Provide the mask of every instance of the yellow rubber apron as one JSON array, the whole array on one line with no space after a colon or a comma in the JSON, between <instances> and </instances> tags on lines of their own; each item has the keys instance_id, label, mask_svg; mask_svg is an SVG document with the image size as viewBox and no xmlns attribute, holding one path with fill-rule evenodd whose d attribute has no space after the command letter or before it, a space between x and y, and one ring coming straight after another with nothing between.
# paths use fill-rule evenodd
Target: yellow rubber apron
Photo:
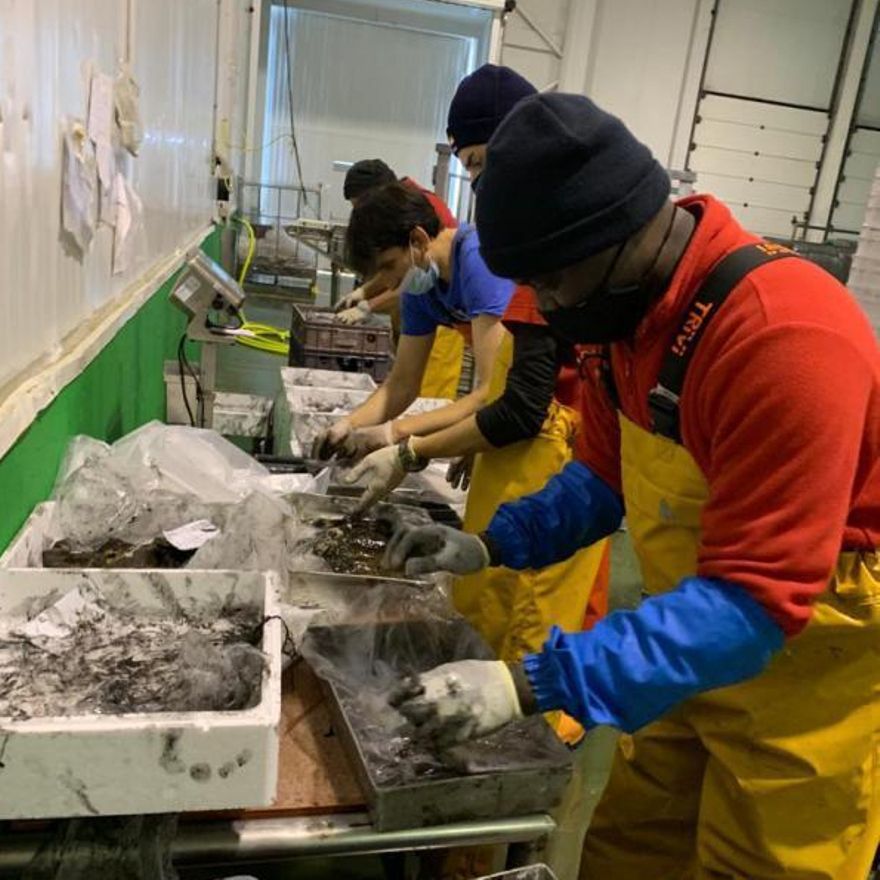
<instances>
[{"instance_id":1,"label":"yellow rubber apron","mask_svg":"<svg viewBox=\"0 0 880 880\"><path fill-rule=\"evenodd\" d=\"M588 599L604 552L604 541L579 552L566 561L541 570L520 572L505 568L496 568L457 579L454 589L455 605L481 633L501 659L514 660L541 648L553 623L569 631L581 631ZM574 411L554 401L538 437L479 454L475 461L464 521L464 530L473 534L483 531L500 505L538 490L572 458L572 444L579 418ZM507 333L499 349L490 385L490 399L497 399L503 392L512 358L513 338Z\"/></svg>"},{"instance_id":2,"label":"yellow rubber apron","mask_svg":"<svg viewBox=\"0 0 880 880\"><path fill-rule=\"evenodd\" d=\"M444 398L452 400L456 398L461 374L464 349L464 339L461 333L450 327L438 326L420 389L420 397Z\"/></svg>"},{"instance_id":3,"label":"yellow rubber apron","mask_svg":"<svg viewBox=\"0 0 880 880\"><path fill-rule=\"evenodd\" d=\"M745 683L702 694L632 736L622 735L609 782L586 836L580 878L617 880L739 878L750 880L865 880L880 834L880 561L876 553L843 553L804 633L789 641L762 674ZM686 448L664 437L650 433L621 415L622 478L628 525L649 594L665 592L696 571L701 512L708 495L706 480Z\"/></svg>"}]
</instances>

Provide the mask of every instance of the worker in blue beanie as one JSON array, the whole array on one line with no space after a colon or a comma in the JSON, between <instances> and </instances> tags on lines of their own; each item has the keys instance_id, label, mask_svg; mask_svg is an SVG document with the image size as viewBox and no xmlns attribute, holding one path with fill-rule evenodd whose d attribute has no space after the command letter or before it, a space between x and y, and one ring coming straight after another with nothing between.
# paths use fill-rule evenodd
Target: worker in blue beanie
<instances>
[{"instance_id":1,"label":"worker in blue beanie","mask_svg":"<svg viewBox=\"0 0 880 880\"><path fill-rule=\"evenodd\" d=\"M477 572L493 565L532 570L556 562L617 528L624 512L648 597L636 609L612 613L588 632L552 631L542 649L518 663L479 660L448 664L418 675L393 701L417 729L440 743L484 733L524 714L562 708L586 726L610 725L624 731L610 777L586 834L580 880L667 878L781 880L863 880L880 840L880 551L880 350L871 325L850 292L822 268L744 230L721 201L703 193L672 202L667 175L648 149L616 118L581 95L552 94L523 99L506 118L490 141L476 204L482 254L491 272L532 283L547 323L574 342L598 344L596 366L589 373L588 459L571 463L540 491L501 506L481 536L435 526L402 530L391 540L386 568L404 567L411 577L431 571Z\"/></svg>"}]
</instances>

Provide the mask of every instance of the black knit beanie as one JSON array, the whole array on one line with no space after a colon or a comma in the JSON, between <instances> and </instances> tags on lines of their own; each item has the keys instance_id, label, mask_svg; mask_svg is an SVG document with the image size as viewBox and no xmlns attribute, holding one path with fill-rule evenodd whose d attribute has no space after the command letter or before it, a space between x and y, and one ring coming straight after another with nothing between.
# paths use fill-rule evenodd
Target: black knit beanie
<instances>
[{"instance_id":1,"label":"black knit beanie","mask_svg":"<svg viewBox=\"0 0 880 880\"><path fill-rule=\"evenodd\" d=\"M483 258L494 274L511 278L528 278L565 268L628 239L659 212L670 193L669 176L647 147L635 138L622 122L579 94L541 94L522 100L503 122L489 143L486 163L477 188L476 219Z\"/></svg>"},{"instance_id":2,"label":"black knit beanie","mask_svg":"<svg viewBox=\"0 0 880 880\"><path fill-rule=\"evenodd\" d=\"M371 189L397 181L396 175L386 163L379 159L368 159L358 161L349 167L346 173L343 186L343 195L346 200L359 197Z\"/></svg>"},{"instance_id":3,"label":"black knit beanie","mask_svg":"<svg viewBox=\"0 0 880 880\"><path fill-rule=\"evenodd\" d=\"M517 102L526 97L536 94L536 89L524 78L508 67L485 64L461 81L451 102L448 114L447 134L454 152L466 147L488 143L498 126Z\"/></svg>"}]
</instances>

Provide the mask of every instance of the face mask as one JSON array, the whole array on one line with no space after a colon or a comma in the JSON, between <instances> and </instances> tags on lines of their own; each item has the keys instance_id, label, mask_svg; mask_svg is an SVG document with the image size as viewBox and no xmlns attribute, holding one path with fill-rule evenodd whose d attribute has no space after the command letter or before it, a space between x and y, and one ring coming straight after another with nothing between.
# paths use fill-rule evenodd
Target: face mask
<instances>
[{"instance_id":1,"label":"face mask","mask_svg":"<svg viewBox=\"0 0 880 880\"><path fill-rule=\"evenodd\" d=\"M429 259L429 265L427 269L422 269L415 262L412 246L410 244L411 264L401 283L401 288L404 292L416 295L422 295L426 294L435 287L439 279L439 269L434 259Z\"/></svg>"},{"instance_id":2,"label":"face mask","mask_svg":"<svg viewBox=\"0 0 880 880\"><path fill-rule=\"evenodd\" d=\"M626 243L622 243L597 289L585 301L577 306L558 308L551 311L542 312L542 316L558 336L575 344L598 344L616 342L632 338L659 291L648 280L670 234L672 227L672 219L653 261L638 283L614 286L609 283Z\"/></svg>"},{"instance_id":3,"label":"face mask","mask_svg":"<svg viewBox=\"0 0 880 880\"><path fill-rule=\"evenodd\" d=\"M651 304L653 297L652 291L637 284L615 287L607 286L598 290L582 305L541 312L548 325L562 338L575 344L592 343L608 343L631 338Z\"/></svg>"}]
</instances>

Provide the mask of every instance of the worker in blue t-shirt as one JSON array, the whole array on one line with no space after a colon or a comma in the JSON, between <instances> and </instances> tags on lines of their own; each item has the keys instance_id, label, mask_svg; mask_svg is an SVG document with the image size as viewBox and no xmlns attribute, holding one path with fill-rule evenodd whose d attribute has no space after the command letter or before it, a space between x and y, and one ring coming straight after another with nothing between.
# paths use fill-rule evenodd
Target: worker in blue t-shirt
<instances>
[{"instance_id":1,"label":"worker in blue t-shirt","mask_svg":"<svg viewBox=\"0 0 880 880\"><path fill-rule=\"evenodd\" d=\"M352 483L366 475L369 482L360 506L367 507L397 486L408 472L422 470L429 461L414 453L411 437L437 433L469 419L487 405L492 368L505 332L501 321L514 289L514 283L491 274L480 256L478 235L473 227L465 224L456 229L443 228L425 196L395 182L366 193L352 211L347 234L349 260L355 270L368 277L383 276L389 288L401 287L401 336L394 365L386 381L359 407L335 423L316 439L313 453L316 458L342 457L356 460L376 451L343 478ZM438 409L409 416L401 416L417 397L438 327L452 327L463 333L473 348L476 378L473 392Z\"/></svg>"}]
</instances>

